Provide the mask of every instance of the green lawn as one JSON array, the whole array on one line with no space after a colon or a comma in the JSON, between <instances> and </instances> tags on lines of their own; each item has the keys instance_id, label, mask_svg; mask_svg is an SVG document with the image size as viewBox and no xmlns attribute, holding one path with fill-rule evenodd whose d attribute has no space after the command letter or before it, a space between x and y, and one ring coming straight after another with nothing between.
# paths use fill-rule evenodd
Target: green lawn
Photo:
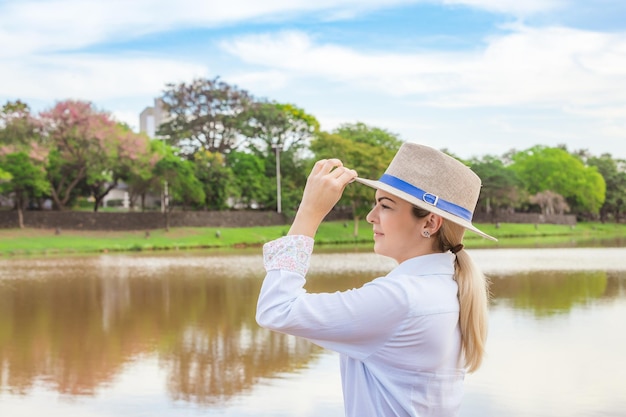
<instances>
[{"instance_id":1,"label":"green lawn","mask_svg":"<svg viewBox=\"0 0 626 417\"><path fill-rule=\"evenodd\" d=\"M234 248L252 246L259 246L268 241L286 235L289 225L279 226L240 228L174 228L167 232L163 230L152 230L147 237L145 231L115 232L63 230L58 236L53 229L0 229L0 256L69 253L80 253L211 248ZM499 228L491 224L482 224L476 225L483 231L498 238L500 242L492 242L471 233L466 233L466 247L539 246L555 245L573 241L579 241L626 237L626 225L591 223L580 223L575 227L555 225L511 224L504 223ZM354 237L354 222L326 222L321 225L316 238L317 245L370 245L372 241L372 227L364 221L359 223L358 235Z\"/></svg>"}]
</instances>

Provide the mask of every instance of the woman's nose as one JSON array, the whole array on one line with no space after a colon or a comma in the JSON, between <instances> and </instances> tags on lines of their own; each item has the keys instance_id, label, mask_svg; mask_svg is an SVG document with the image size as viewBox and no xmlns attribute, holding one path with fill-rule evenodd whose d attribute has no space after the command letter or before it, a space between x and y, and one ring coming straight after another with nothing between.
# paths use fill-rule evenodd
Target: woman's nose
<instances>
[{"instance_id":1,"label":"woman's nose","mask_svg":"<svg viewBox=\"0 0 626 417\"><path fill-rule=\"evenodd\" d=\"M366 221L369 223L374 223L374 212L375 208L373 208L367 215L366 217Z\"/></svg>"}]
</instances>

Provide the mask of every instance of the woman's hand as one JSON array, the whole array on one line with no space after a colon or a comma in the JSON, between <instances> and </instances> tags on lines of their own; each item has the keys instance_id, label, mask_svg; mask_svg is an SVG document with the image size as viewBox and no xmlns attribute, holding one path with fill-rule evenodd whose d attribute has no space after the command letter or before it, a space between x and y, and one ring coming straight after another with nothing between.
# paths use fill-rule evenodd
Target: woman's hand
<instances>
[{"instance_id":1,"label":"woman's hand","mask_svg":"<svg viewBox=\"0 0 626 417\"><path fill-rule=\"evenodd\" d=\"M305 235L314 237L318 227L324 218L336 204L340 199L345 188L349 183L354 181L357 176L356 171L346 168L339 159L327 159L316 162L307 180L301 203L297 212L293 223L289 232L290 235Z\"/></svg>"}]
</instances>

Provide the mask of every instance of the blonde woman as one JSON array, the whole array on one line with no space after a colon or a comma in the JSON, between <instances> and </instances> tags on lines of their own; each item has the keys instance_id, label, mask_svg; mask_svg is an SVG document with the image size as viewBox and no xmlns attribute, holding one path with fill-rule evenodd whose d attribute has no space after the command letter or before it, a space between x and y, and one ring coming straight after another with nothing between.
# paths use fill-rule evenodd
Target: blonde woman
<instances>
[{"instance_id":1,"label":"blonde woman","mask_svg":"<svg viewBox=\"0 0 626 417\"><path fill-rule=\"evenodd\" d=\"M306 338L323 347L339 352L346 417L429 416L457 416L460 409L465 371L474 372L480 365L484 354L487 329L487 287L485 278L463 248L464 231L469 230L495 240L472 225L471 220L479 196L481 181L467 166L439 151L422 145L404 143L383 176L377 181L358 178L355 171L345 167L338 159L318 160L309 176L300 206L287 236L264 245L264 260L267 273L258 300L257 321L261 326L277 331ZM398 264L391 272L356 289L334 293L310 294L303 288L317 229L323 219L337 202L346 186L355 180L376 189L374 207L366 218L373 227L375 253L395 259Z\"/></svg>"}]
</instances>

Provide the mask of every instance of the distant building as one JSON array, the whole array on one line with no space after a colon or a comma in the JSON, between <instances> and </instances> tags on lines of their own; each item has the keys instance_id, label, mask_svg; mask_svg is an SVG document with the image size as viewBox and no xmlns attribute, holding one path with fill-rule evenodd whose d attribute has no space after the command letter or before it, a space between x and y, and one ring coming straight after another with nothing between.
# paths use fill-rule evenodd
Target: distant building
<instances>
[{"instance_id":1,"label":"distant building","mask_svg":"<svg viewBox=\"0 0 626 417\"><path fill-rule=\"evenodd\" d=\"M140 127L140 132L146 133L150 139L157 139L157 135L156 133L160 125L164 122L167 115L164 109L162 98L155 98L153 106L145 108L139 115ZM168 187L167 182L165 182L160 196L150 195L146 195L146 205L151 206L160 205L162 211L164 212L167 208L169 197Z\"/></svg>"},{"instance_id":2,"label":"distant building","mask_svg":"<svg viewBox=\"0 0 626 417\"><path fill-rule=\"evenodd\" d=\"M140 132L144 132L151 138L156 138L156 132L161 123L164 121L166 114L163 107L163 101L159 98L154 99L154 106L146 107L140 114Z\"/></svg>"}]
</instances>

